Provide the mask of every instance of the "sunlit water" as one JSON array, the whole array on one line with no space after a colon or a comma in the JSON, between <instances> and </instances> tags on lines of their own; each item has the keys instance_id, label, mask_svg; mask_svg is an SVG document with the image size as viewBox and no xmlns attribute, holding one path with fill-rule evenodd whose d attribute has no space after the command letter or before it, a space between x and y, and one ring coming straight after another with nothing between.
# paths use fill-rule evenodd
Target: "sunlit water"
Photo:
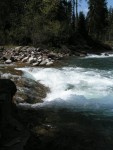
<instances>
[{"instance_id":1,"label":"sunlit water","mask_svg":"<svg viewBox=\"0 0 113 150\"><path fill-rule=\"evenodd\" d=\"M90 55L85 58L79 58L75 57L65 58L62 62L60 67L38 68L40 67L18 68L24 72L23 76L27 78L31 78L31 79L41 83L50 88L50 91L45 99L43 99L43 103L31 104L25 103L20 105L23 107L32 108L36 110L41 110L42 115L44 111L45 120L44 118L43 124L47 127L51 127L46 130L46 132L50 133L54 130L56 132L51 134L55 136L46 135L44 141L42 137L42 148L39 143L37 146L37 150L40 146L42 150L44 145L47 149L62 150L112 150L113 148L113 55L107 56L106 57L103 53L102 56ZM36 117L36 119L40 116Z\"/></svg>"},{"instance_id":2,"label":"sunlit water","mask_svg":"<svg viewBox=\"0 0 113 150\"><path fill-rule=\"evenodd\" d=\"M64 60L64 64L62 67L52 68L19 68L24 72L24 76L32 79L41 83L50 88L50 93L48 93L46 98L43 100L44 102L40 104L38 103L39 104L35 104L30 106L35 108L40 107L45 107L66 108L71 109L74 111L98 111L102 111L107 115L112 115L113 113L113 57L112 55L108 57L103 55L101 56L92 55L85 58L80 58L72 57Z\"/></svg>"}]
</instances>

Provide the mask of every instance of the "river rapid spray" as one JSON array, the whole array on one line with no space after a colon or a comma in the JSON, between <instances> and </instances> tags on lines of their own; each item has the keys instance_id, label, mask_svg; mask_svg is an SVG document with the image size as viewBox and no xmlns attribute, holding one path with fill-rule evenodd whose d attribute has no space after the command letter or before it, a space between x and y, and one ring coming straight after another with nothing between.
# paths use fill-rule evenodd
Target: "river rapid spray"
<instances>
[{"instance_id":1,"label":"river rapid spray","mask_svg":"<svg viewBox=\"0 0 113 150\"><path fill-rule=\"evenodd\" d=\"M33 133L24 148L26 150L38 150L36 149L43 150L47 149L52 150L96 150L112 150L113 148L113 99L113 57L109 57L92 55L85 58L74 58L76 57L67 58L64 60L64 65L60 67L52 68L37 68L29 67L17 68L24 72L23 77L31 79L41 83L50 88L50 92L48 92L47 97L43 99L43 103L30 104L28 103L19 104L21 107L29 109L19 109L19 115L22 121L27 124L27 126L32 133ZM34 95L32 89L27 93ZM12 74L4 74L4 76L12 76Z\"/></svg>"},{"instance_id":2,"label":"river rapid spray","mask_svg":"<svg viewBox=\"0 0 113 150\"><path fill-rule=\"evenodd\" d=\"M18 68L24 72L24 76L28 78L32 78L32 79L41 83L50 88L50 93L48 93L46 98L44 100L43 98L44 103L38 103L30 106L33 108L45 107L64 108L72 109L74 111L79 111L83 110L88 111L104 111L105 114L108 115L112 114L113 110L113 72L112 65L111 65L113 61L111 55L110 57L102 55L103 56L91 56L93 55L81 59L73 58L70 60L66 60L67 65L62 67L56 68ZM30 105L28 104L21 104L24 105Z\"/></svg>"},{"instance_id":3,"label":"river rapid spray","mask_svg":"<svg viewBox=\"0 0 113 150\"><path fill-rule=\"evenodd\" d=\"M60 67L40 68L27 67L25 68L17 68L23 71L23 76L31 79L41 83L50 88L50 92L48 92L47 97L43 99L42 103L31 104L25 103L19 105L27 110L27 117L31 116L32 122L37 119L41 118L41 122L39 120L37 125L35 121L35 125L32 130L36 135L39 139L34 140L34 139L28 142L28 150L32 149L36 150L38 149L42 150L48 149L53 150L96 150L112 150L113 148L113 101L113 57L95 56L89 56L85 58L74 58L76 57L67 58L64 60L64 65ZM30 109L35 112L31 114ZM35 145L33 148L33 143L35 141Z\"/></svg>"}]
</instances>

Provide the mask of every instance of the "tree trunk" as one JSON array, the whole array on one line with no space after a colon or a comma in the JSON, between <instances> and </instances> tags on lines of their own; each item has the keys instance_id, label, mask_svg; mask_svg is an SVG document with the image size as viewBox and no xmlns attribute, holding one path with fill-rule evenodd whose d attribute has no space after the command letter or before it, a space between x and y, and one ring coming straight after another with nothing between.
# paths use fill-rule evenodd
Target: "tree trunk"
<instances>
[{"instance_id":1,"label":"tree trunk","mask_svg":"<svg viewBox=\"0 0 113 150\"><path fill-rule=\"evenodd\" d=\"M76 0L75 4L76 12L76 16L75 14L76 18L76 26L77 28L78 20L78 0Z\"/></svg>"}]
</instances>

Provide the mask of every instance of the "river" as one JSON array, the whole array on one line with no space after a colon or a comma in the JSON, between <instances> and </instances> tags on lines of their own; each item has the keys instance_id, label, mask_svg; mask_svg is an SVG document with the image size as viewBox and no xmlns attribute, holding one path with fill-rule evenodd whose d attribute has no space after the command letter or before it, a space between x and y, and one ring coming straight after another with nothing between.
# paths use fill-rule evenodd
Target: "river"
<instances>
[{"instance_id":1,"label":"river","mask_svg":"<svg viewBox=\"0 0 113 150\"><path fill-rule=\"evenodd\" d=\"M63 66L62 66L55 68L19 68L24 72L24 76L28 78L32 78L33 80L37 81L46 86L50 88L50 91L45 99L42 100L45 101L41 104L35 104L31 106L36 107L57 107L57 108L61 107L65 108L72 109L75 111L88 110L103 111L107 115L108 115L112 114L113 110L113 57L105 57L99 56L93 55L95 56L91 56L84 58L77 58L73 57L63 60L64 62Z\"/></svg>"},{"instance_id":2,"label":"river","mask_svg":"<svg viewBox=\"0 0 113 150\"><path fill-rule=\"evenodd\" d=\"M113 55L109 56L103 56L105 55L98 56L94 55L90 55L84 58L70 57L63 59L62 66L53 68L54 67L46 68L26 68L18 68L24 72L24 77L31 78L34 80L39 82L47 87L49 87L50 91L45 99L43 99L43 103L29 104L22 104L22 105L31 107L36 110L41 109L46 109L47 113L46 116L45 125L50 127L54 129L58 128L58 134L53 138L55 143L45 145L49 145L48 148L72 150L112 150L113 146L113 86Z\"/></svg>"}]
</instances>

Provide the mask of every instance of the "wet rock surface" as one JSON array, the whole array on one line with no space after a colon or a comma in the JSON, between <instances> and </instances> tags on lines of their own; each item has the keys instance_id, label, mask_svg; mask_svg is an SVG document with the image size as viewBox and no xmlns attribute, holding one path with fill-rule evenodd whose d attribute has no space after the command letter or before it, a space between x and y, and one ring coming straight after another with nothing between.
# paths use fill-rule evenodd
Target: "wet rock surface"
<instances>
[{"instance_id":1,"label":"wet rock surface","mask_svg":"<svg viewBox=\"0 0 113 150\"><path fill-rule=\"evenodd\" d=\"M16 113L15 111L16 107L13 102L13 97L17 91L16 86L14 82L8 79L0 79L0 149L3 150L23 150L23 148L25 145L29 137L29 132L24 128L23 124L19 121L18 117L19 116L14 114Z\"/></svg>"},{"instance_id":2,"label":"wet rock surface","mask_svg":"<svg viewBox=\"0 0 113 150\"><path fill-rule=\"evenodd\" d=\"M0 84L0 149L3 150L23 150L25 147L26 143L29 138L34 138L34 133L32 136L32 132L33 122L34 122L38 125L40 121L40 119L42 119L44 115L30 110L22 109L18 107L17 108L18 103L33 103L42 102L42 98L46 97L46 92L49 91L47 88L40 84L36 82L22 77L22 72L20 71L16 71L12 66L7 68L7 67L2 66L0 69L0 77L1 75ZM35 115L35 120L32 119L34 119L33 114ZM39 115L39 114L40 114L40 118Z\"/></svg>"},{"instance_id":3,"label":"wet rock surface","mask_svg":"<svg viewBox=\"0 0 113 150\"><path fill-rule=\"evenodd\" d=\"M31 79L25 78L22 76L22 72L18 70L16 70L15 71L14 66L4 66L6 67L1 67L0 71L1 71L0 75L2 79L11 79L16 85L17 90L16 94L13 99L13 102L18 104L19 103L26 103L24 102L32 104L35 103L42 102L42 99L44 99L49 91L49 88L48 88L41 84Z\"/></svg>"},{"instance_id":4,"label":"wet rock surface","mask_svg":"<svg viewBox=\"0 0 113 150\"><path fill-rule=\"evenodd\" d=\"M47 92L49 92L49 89L41 84L30 79L26 79L24 78L20 80L17 82L18 87L18 91L16 95L15 100L16 103L20 103L21 101L21 103L26 102L31 104L35 103L42 102L42 99L46 97Z\"/></svg>"},{"instance_id":5,"label":"wet rock surface","mask_svg":"<svg viewBox=\"0 0 113 150\"><path fill-rule=\"evenodd\" d=\"M54 150L91 150L112 150L113 146L113 141L112 143L113 135L113 125L112 116L102 116L97 113L90 115L86 112L74 112L67 109L44 108L38 108L37 110L26 108L27 109L16 107L12 102L12 98L10 92L7 93L7 89L4 88L4 92L0 94L2 100L0 106L0 113L0 140L0 149L3 150L43 150L47 149ZM13 97L16 90L14 85L11 80L7 80L8 87L12 87L13 91ZM6 85L1 83L1 88L2 90L2 85ZM10 105L12 107L9 107L9 103Z\"/></svg>"},{"instance_id":6,"label":"wet rock surface","mask_svg":"<svg viewBox=\"0 0 113 150\"><path fill-rule=\"evenodd\" d=\"M47 149L52 150L95 150L112 150L113 146L113 141L112 143L113 135L113 123L112 116L107 117L96 114L89 115L87 112L75 112L63 109L58 110L54 108L39 108L37 109L17 107L17 103L32 103L41 102L44 97L46 97L46 93L49 92L49 89L40 84L28 79L22 77L22 72L14 69L14 66L1 66L0 69L1 73L1 78L7 79L11 79L15 83L17 87L17 91L15 95L9 100L16 103L11 103L11 109L9 109L8 117L7 116L7 111L3 111L8 110L5 103L4 110L0 109L0 116L1 116L6 112L6 117L1 117L0 118L4 120L0 120L4 124L0 124L0 149L3 150L43 150ZM9 96L6 94L0 94L2 98L2 101ZM20 67L23 65L21 62ZM34 94L31 94L31 90L32 92ZM1 103L0 107L1 108Z\"/></svg>"}]
</instances>

